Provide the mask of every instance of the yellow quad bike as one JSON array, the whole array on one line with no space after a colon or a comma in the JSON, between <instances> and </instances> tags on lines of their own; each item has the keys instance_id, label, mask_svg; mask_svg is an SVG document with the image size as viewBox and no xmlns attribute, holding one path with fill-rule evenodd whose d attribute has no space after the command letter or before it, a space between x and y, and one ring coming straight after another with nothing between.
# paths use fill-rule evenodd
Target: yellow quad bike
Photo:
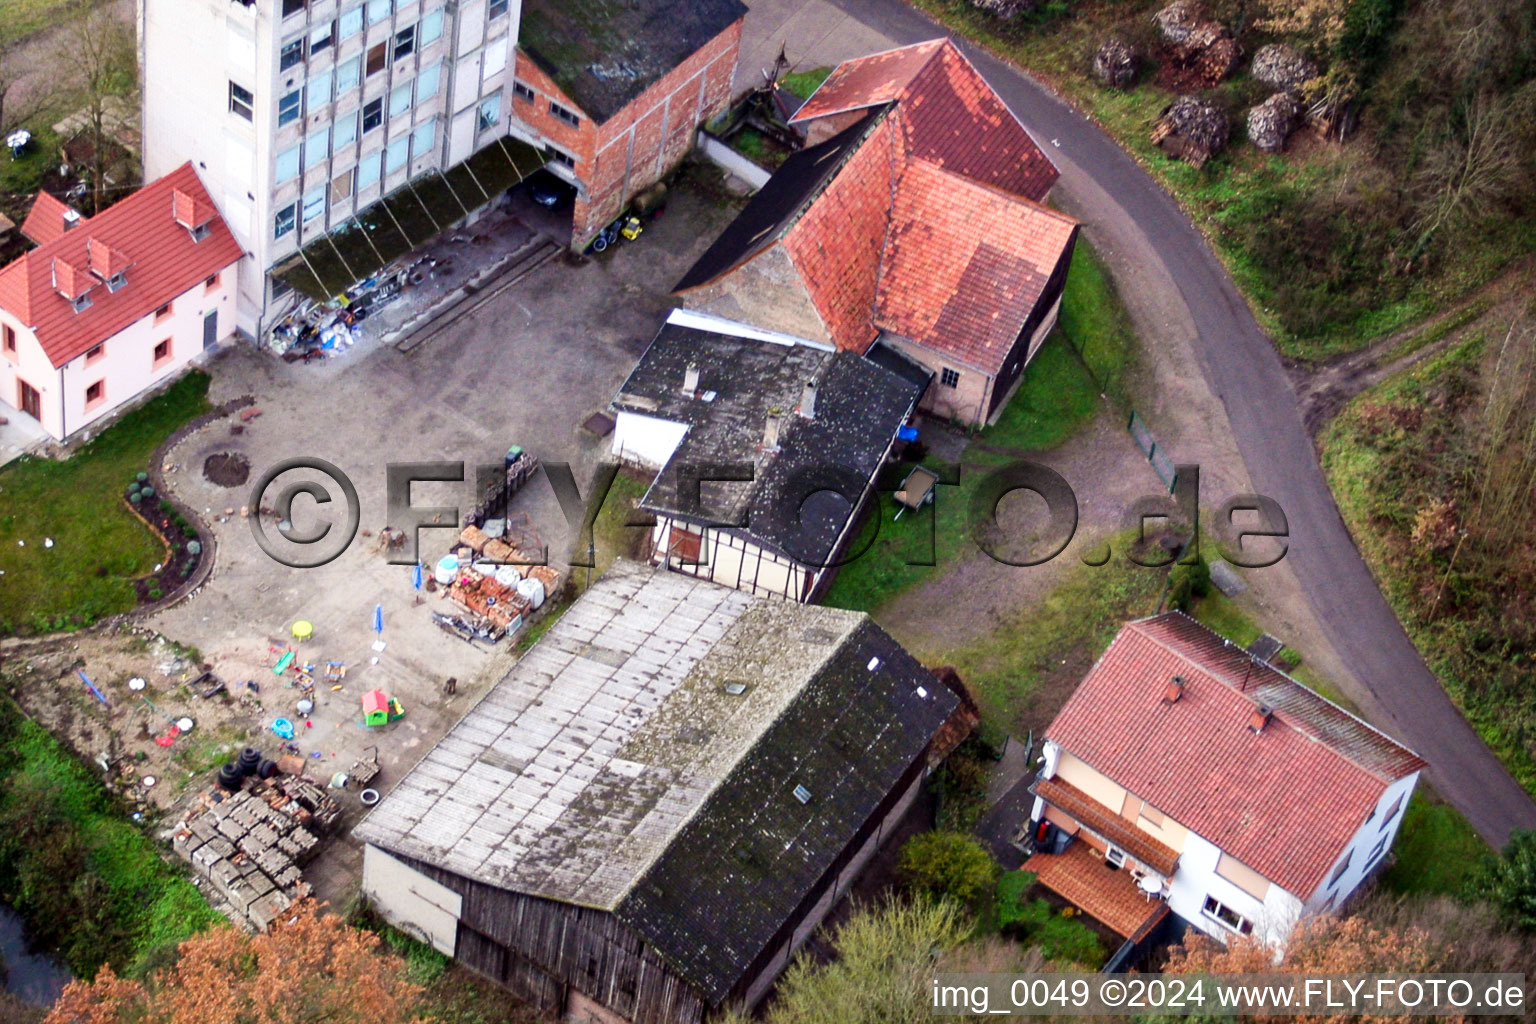
<instances>
[{"instance_id":1,"label":"yellow quad bike","mask_svg":"<svg viewBox=\"0 0 1536 1024\"><path fill-rule=\"evenodd\" d=\"M644 231L640 218L634 215L628 215L622 219L619 231L620 236L627 241L634 241Z\"/></svg>"}]
</instances>

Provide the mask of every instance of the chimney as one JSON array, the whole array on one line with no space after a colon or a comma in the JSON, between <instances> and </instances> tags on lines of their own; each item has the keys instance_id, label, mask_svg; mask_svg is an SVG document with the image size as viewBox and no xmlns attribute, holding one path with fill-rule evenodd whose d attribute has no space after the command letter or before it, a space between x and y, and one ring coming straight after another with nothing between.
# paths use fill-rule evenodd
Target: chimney
<instances>
[{"instance_id":1,"label":"chimney","mask_svg":"<svg viewBox=\"0 0 1536 1024\"><path fill-rule=\"evenodd\" d=\"M1249 727L1256 734L1260 733L1268 723L1272 715L1272 709L1265 705L1261 704L1255 706L1251 714Z\"/></svg>"},{"instance_id":2,"label":"chimney","mask_svg":"<svg viewBox=\"0 0 1536 1024\"><path fill-rule=\"evenodd\" d=\"M1178 675L1174 675L1165 686L1164 699L1167 703L1175 703L1180 699L1183 693L1186 682L1182 676Z\"/></svg>"},{"instance_id":3,"label":"chimney","mask_svg":"<svg viewBox=\"0 0 1536 1024\"><path fill-rule=\"evenodd\" d=\"M767 415L761 449L768 451L774 451L778 449L782 418L775 411Z\"/></svg>"},{"instance_id":4,"label":"chimney","mask_svg":"<svg viewBox=\"0 0 1536 1024\"><path fill-rule=\"evenodd\" d=\"M66 232L76 227L80 222L82 218L79 212L72 208L66 208L62 213L63 229Z\"/></svg>"},{"instance_id":5,"label":"chimney","mask_svg":"<svg viewBox=\"0 0 1536 1024\"><path fill-rule=\"evenodd\" d=\"M700 380L700 371L697 363L689 362L686 367L682 388L685 393L691 396L698 392Z\"/></svg>"},{"instance_id":6,"label":"chimney","mask_svg":"<svg viewBox=\"0 0 1536 1024\"><path fill-rule=\"evenodd\" d=\"M798 411L801 416L807 419L814 419L817 391L816 381L807 381L803 389Z\"/></svg>"}]
</instances>

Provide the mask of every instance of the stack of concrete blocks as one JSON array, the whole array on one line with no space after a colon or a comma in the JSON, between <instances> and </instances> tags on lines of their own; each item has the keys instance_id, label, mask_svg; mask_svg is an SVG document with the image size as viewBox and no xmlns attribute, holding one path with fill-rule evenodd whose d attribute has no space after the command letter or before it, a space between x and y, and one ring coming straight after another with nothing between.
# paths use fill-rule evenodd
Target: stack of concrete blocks
<instances>
[{"instance_id":1,"label":"stack of concrete blocks","mask_svg":"<svg viewBox=\"0 0 1536 1024\"><path fill-rule=\"evenodd\" d=\"M173 838L173 845L251 927L263 932L291 903L308 895L311 888L303 881L301 868L318 850L319 838L305 825L311 823L312 812L274 787L259 795L248 790L229 794L199 814L195 812Z\"/></svg>"}]
</instances>

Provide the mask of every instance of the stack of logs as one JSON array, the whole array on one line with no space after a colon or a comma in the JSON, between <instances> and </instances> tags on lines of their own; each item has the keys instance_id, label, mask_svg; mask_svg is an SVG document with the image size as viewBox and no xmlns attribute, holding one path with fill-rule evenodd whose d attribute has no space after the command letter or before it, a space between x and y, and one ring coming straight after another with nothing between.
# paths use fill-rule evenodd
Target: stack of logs
<instances>
[{"instance_id":1,"label":"stack of logs","mask_svg":"<svg viewBox=\"0 0 1536 1024\"><path fill-rule=\"evenodd\" d=\"M237 916L256 930L263 931L294 902L311 894L309 885L303 880L301 868L319 851L320 836L329 831L341 817L341 806L310 779L280 776L269 780L259 780L249 789L228 794L215 790L201 796L172 837L173 848L203 876Z\"/></svg>"}]
</instances>

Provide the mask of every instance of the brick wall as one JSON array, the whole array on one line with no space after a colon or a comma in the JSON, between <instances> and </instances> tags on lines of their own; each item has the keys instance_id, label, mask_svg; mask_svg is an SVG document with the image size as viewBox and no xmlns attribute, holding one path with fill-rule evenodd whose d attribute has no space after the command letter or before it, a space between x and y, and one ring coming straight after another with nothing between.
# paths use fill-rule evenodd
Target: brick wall
<instances>
[{"instance_id":1,"label":"brick wall","mask_svg":"<svg viewBox=\"0 0 1536 1024\"><path fill-rule=\"evenodd\" d=\"M726 108L731 99L731 85L740 46L742 22L738 21L698 50L602 124L595 124L525 53L518 52L516 77L539 93L534 103L513 97L513 114L578 161L573 173L585 186L585 195L577 198L573 221L572 245L579 247L621 213L634 196L665 176L692 148L696 128ZM548 112L550 99L581 114L581 125L574 129Z\"/></svg>"},{"instance_id":2,"label":"brick wall","mask_svg":"<svg viewBox=\"0 0 1536 1024\"><path fill-rule=\"evenodd\" d=\"M835 343L841 348L862 354L877 334L872 322L880 262L885 244L891 209L895 122L888 118L877 126L824 191L786 235L782 243L807 284Z\"/></svg>"}]
</instances>

